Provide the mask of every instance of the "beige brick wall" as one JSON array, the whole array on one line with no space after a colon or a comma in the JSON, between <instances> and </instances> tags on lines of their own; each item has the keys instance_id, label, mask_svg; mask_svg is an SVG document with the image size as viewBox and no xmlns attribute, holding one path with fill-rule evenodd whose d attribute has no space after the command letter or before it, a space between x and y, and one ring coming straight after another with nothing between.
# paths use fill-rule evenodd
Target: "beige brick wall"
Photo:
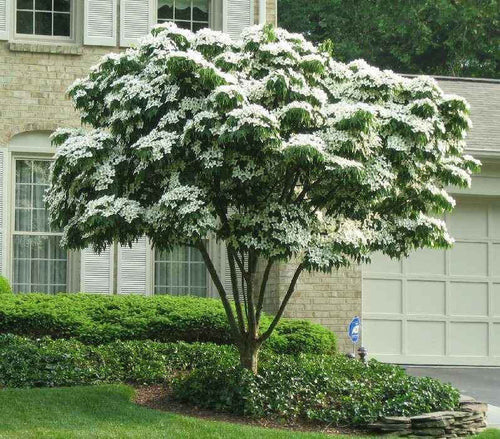
<instances>
[{"instance_id":1,"label":"beige brick wall","mask_svg":"<svg viewBox=\"0 0 500 439\"><path fill-rule=\"evenodd\" d=\"M266 22L272 24L277 25L277 0L266 0ZM254 0L254 21L256 24L259 23L259 0Z\"/></svg>"},{"instance_id":2,"label":"beige brick wall","mask_svg":"<svg viewBox=\"0 0 500 439\"><path fill-rule=\"evenodd\" d=\"M351 319L355 316L361 316L361 271L357 266L349 269L336 270L330 274L314 272L302 272L293 295L284 313L285 317L306 319L319 323L333 331L337 335L339 351L349 353L352 349L352 345L347 336L347 327ZM268 291L264 307L267 312L272 313L276 312L282 299L285 294L296 267L294 263L280 265L274 269L270 277Z\"/></svg>"},{"instance_id":3,"label":"beige brick wall","mask_svg":"<svg viewBox=\"0 0 500 439\"><path fill-rule=\"evenodd\" d=\"M0 145L5 145L13 135L24 131L45 130L53 130L58 127L65 126L77 126L80 122L65 93L69 85L77 78L85 76L88 72L89 67L96 63L103 54L110 52L113 48L91 47L79 48L79 54L68 54L69 49L59 45L60 53L39 53L47 48L36 44L22 45L16 44L13 51L9 47L9 43L0 42ZM51 46L52 51L58 46Z\"/></svg>"}]
</instances>

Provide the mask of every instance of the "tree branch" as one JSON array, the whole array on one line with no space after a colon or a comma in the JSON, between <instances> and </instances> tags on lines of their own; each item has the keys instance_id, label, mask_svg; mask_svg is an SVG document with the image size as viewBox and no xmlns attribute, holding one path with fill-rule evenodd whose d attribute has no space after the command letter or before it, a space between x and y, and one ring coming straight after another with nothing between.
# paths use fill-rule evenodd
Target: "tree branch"
<instances>
[{"instance_id":1,"label":"tree branch","mask_svg":"<svg viewBox=\"0 0 500 439\"><path fill-rule=\"evenodd\" d=\"M257 304L256 313L256 321L257 325L259 324L262 311L265 294L265 290L269 278L270 272L274 262L272 259L269 259L263 274L263 277L261 283L259 295Z\"/></svg>"},{"instance_id":2,"label":"tree branch","mask_svg":"<svg viewBox=\"0 0 500 439\"><path fill-rule=\"evenodd\" d=\"M288 303L295 289L296 284L299 277L301 273L304 268L304 264L300 263L295 272L292 278L290 285L277 313L274 318L271 324L264 334L260 337L258 341L262 343L269 338L274 329L279 322Z\"/></svg>"},{"instance_id":3,"label":"tree branch","mask_svg":"<svg viewBox=\"0 0 500 439\"><path fill-rule=\"evenodd\" d=\"M257 337L258 333L258 327L256 321L255 307L254 303L253 290L253 275L255 271L256 263L256 259L254 251L249 250L249 259L248 263L249 269L247 285L248 316L249 324L249 332L254 336L252 337Z\"/></svg>"},{"instance_id":4,"label":"tree branch","mask_svg":"<svg viewBox=\"0 0 500 439\"><path fill-rule=\"evenodd\" d=\"M236 270L234 262L234 251L231 245L227 245L226 248L227 253L231 279L232 291L235 304L238 321L241 333L243 334L246 333L245 322L243 315L239 294Z\"/></svg>"},{"instance_id":5,"label":"tree branch","mask_svg":"<svg viewBox=\"0 0 500 439\"><path fill-rule=\"evenodd\" d=\"M206 248L201 238L197 243L196 247L200 250L206 266L217 289L224 307L229 323L233 337L237 340L238 336L243 336L244 334L239 333L238 326L236 321L229 301L223 286Z\"/></svg>"}]
</instances>

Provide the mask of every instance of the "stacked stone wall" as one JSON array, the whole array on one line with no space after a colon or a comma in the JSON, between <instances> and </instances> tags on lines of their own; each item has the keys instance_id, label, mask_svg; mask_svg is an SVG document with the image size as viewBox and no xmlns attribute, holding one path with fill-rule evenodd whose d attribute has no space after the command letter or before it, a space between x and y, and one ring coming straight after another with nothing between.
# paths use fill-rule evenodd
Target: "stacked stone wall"
<instances>
[{"instance_id":1,"label":"stacked stone wall","mask_svg":"<svg viewBox=\"0 0 500 439\"><path fill-rule=\"evenodd\" d=\"M487 404L475 400L469 397L462 397L460 401L458 410L454 411L445 411L429 413L417 416L409 417L383 417L376 423L369 426L371 430L387 435L411 438L436 437L441 438L451 438L464 437L477 434L485 429L487 425L486 420L487 408Z\"/></svg>"}]
</instances>

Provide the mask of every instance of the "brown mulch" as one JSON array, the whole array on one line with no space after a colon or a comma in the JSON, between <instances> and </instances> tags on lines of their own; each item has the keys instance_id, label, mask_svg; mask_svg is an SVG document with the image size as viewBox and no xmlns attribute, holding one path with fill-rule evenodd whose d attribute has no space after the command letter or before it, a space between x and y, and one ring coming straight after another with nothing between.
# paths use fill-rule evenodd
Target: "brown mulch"
<instances>
[{"instance_id":1,"label":"brown mulch","mask_svg":"<svg viewBox=\"0 0 500 439\"><path fill-rule=\"evenodd\" d=\"M136 392L134 402L139 405L154 409L207 420L235 423L261 427L282 429L298 431L324 433L334 435L342 434L355 436L360 435L366 435L366 432L351 429L311 424L300 422L293 423L281 422L277 420L263 419L254 419L228 413L223 413L186 404L173 400L170 389L162 385L155 385L153 386L141 386L135 388Z\"/></svg>"}]
</instances>

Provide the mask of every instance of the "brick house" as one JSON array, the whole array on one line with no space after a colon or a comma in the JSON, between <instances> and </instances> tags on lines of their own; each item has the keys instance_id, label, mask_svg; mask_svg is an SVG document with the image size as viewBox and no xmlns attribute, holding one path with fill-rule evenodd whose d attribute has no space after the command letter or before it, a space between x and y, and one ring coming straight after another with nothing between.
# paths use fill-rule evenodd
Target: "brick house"
<instances>
[{"instance_id":1,"label":"brick house","mask_svg":"<svg viewBox=\"0 0 500 439\"><path fill-rule=\"evenodd\" d=\"M180 248L170 253L155 252L144 238L130 249L116 246L99 255L89 250L68 253L58 248L59 232L49 230L42 197L47 184L48 165L54 152L48 137L57 127L78 125L79 120L64 92L76 78L84 76L103 54L127 47L147 32L152 24L169 20L194 30L207 26L224 31L235 37L248 25L261 22L276 23L276 0L0 0L0 225L0 272L11 280L15 290L29 292L85 291L107 294L193 294L216 297L215 290L198 255L190 249ZM447 220L458 244L450 251L421 251L402 261L392 261L376 256L371 266L338 271L331 275L304 273L285 315L314 320L335 331L339 337L341 351L351 349L345 334L347 322L355 315L363 316L363 343L372 355L386 361L413 363L500 365L500 81L438 78L443 90L465 96L471 104L474 127L468 143L470 151L484 162L482 173L474 178L472 190L456 192L458 208ZM273 313L292 273L292 266L280 265L271 274L267 310ZM224 250L214 242L209 245L222 277L229 283Z\"/></svg>"}]
</instances>

